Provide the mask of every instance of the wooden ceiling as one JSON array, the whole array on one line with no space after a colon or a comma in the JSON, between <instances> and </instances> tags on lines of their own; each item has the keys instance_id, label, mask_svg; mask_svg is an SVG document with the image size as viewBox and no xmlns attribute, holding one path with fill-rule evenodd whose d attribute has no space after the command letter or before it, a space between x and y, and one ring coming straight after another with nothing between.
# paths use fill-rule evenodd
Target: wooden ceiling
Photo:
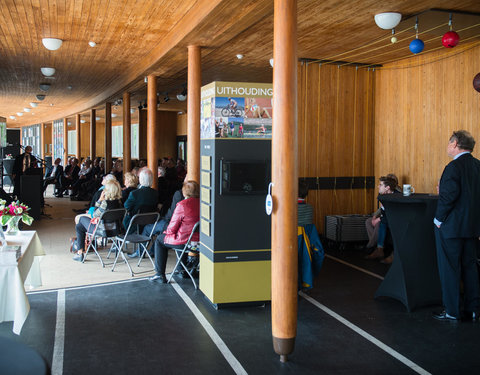
<instances>
[{"instance_id":1,"label":"wooden ceiling","mask_svg":"<svg viewBox=\"0 0 480 375\"><path fill-rule=\"evenodd\" d=\"M51 121L81 113L86 116L90 108L102 108L103 103L121 98L124 91L132 92L132 107L137 107L140 101L144 102L146 95L145 75L152 74L158 75L158 89L163 108L174 110L185 108L185 104L177 101L174 96L181 91L186 81L187 65L187 45L194 44L202 46L202 79L204 84L216 80L271 82L272 72L269 61L273 54L273 0L41 0L3 0L0 5L0 116L6 117L9 128ZM298 58L368 64L380 64L412 56L407 47L414 36L412 15L419 15L420 36L426 43L426 52L441 47L441 36L447 31L448 13L425 11L435 8L460 12L480 13L480 1L406 0L298 0ZM480 17L453 13L454 28L460 35L462 43L478 43L480 39ZM402 23L397 27L398 44L390 44L391 31L377 28L373 19L374 14L385 11L397 11L403 15ZM42 44L42 37L55 37L65 41L58 51L47 51ZM53 79L44 78L39 69L45 66L54 67L57 71ZM38 88L40 83L50 83L50 89L45 93ZM43 102L36 99L36 94L46 94ZM92 40L98 44L93 48L87 44ZM172 100L162 103L167 93ZM35 109L30 107L30 102L39 103ZM236 58L236 54L244 54L242 61ZM121 106L112 112L118 111L121 119ZM15 115L16 120L10 120L9 115ZM17 116L16 112L24 112L23 116ZM23 108L31 108L30 112L26 113Z\"/></svg>"}]
</instances>

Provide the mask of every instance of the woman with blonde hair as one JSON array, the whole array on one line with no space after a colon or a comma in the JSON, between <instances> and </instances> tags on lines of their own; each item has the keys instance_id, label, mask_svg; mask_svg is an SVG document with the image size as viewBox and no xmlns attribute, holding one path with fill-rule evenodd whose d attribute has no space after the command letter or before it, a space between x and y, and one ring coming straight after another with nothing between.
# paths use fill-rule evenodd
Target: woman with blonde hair
<instances>
[{"instance_id":1,"label":"woman with blonde hair","mask_svg":"<svg viewBox=\"0 0 480 375\"><path fill-rule=\"evenodd\" d=\"M95 210L94 210L91 218L88 216L81 216L75 228L76 229L77 237L74 247L76 253L72 259L76 261L83 261L85 249L85 241L86 233L93 233L95 226L94 224L90 224L91 219L100 217L106 210L122 208L122 204L121 200L122 194L120 184L115 180L108 180L105 184L99 199L95 204Z\"/></svg>"},{"instance_id":2,"label":"woman with blonde hair","mask_svg":"<svg viewBox=\"0 0 480 375\"><path fill-rule=\"evenodd\" d=\"M124 183L125 187L122 191L122 203L124 204L126 200L127 200L129 196L131 191L137 189L139 182L137 175L131 172L127 172L124 176Z\"/></svg>"}]
</instances>

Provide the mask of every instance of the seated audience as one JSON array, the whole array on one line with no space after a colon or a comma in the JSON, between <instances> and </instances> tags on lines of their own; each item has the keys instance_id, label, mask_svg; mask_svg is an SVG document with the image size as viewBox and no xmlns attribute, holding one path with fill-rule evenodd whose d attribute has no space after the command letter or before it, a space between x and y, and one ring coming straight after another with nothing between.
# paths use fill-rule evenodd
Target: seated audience
<instances>
[{"instance_id":1,"label":"seated audience","mask_svg":"<svg viewBox=\"0 0 480 375\"><path fill-rule=\"evenodd\" d=\"M123 183L123 161L119 159L118 159L114 162L113 167L110 173L114 175L121 186Z\"/></svg>"},{"instance_id":2,"label":"seated audience","mask_svg":"<svg viewBox=\"0 0 480 375\"><path fill-rule=\"evenodd\" d=\"M378 225L378 230L377 247L371 254L366 257L366 259L382 259L382 263L389 264L393 262L393 251L386 259L385 257L384 246L388 228L387 218L385 214L385 208L381 205L379 214L376 214L379 216L374 216L371 221L371 226L376 227L374 226ZM394 178L385 176L380 177L379 190L379 195L397 193L399 192L396 190L397 184ZM370 229L369 233L375 233Z\"/></svg>"},{"instance_id":3,"label":"seated audience","mask_svg":"<svg viewBox=\"0 0 480 375\"><path fill-rule=\"evenodd\" d=\"M170 223L164 233L159 235L156 240L154 246L156 275L148 279L151 281L159 281L166 283L166 279L165 272L168 254L168 249L173 246L184 245L187 241L195 224L199 221L199 185L194 181L188 181L183 184L182 192L185 199L179 202L176 206ZM199 241L199 234L195 233L192 238L193 241Z\"/></svg>"},{"instance_id":4,"label":"seated audience","mask_svg":"<svg viewBox=\"0 0 480 375\"><path fill-rule=\"evenodd\" d=\"M61 163L61 159L57 158L54 162L53 166L49 167L46 172L45 174L43 187L43 191L44 193L46 189L49 184L57 184L60 178L60 177L63 173L63 166L59 163Z\"/></svg>"},{"instance_id":5,"label":"seated audience","mask_svg":"<svg viewBox=\"0 0 480 375\"><path fill-rule=\"evenodd\" d=\"M79 162L77 158L71 158L68 165L64 168L64 173L60 177L59 186L57 190L58 192L57 197L63 197L65 190L69 189L70 186L75 183L78 178L78 174L80 170L78 163Z\"/></svg>"},{"instance_id":6,"label":"seated audience","mask_svg":"<svg viewBox=\"0 0 480 375\"><path fill-rule=\"evenodd\" d=\"M87 182L90 181L93 175L92 161L88 158L87 158L81 166L80 170L78 174L78 178L76 182L72 184L71 189L72 187L72 193L69 195L72 197L78 194L78 192L82 185Z\"/></svg>"},{"instance_id":7,"label":"seated audience","mask_svg":"<svg viewBox=\"0 0 480 375\"><path fill-rule=\"evenodd\" d=\"M139 175L139 179L140 187L137 189L130 192L128 199L125 201L124 206L127 211L124 221L124 227L127 229L132 217L140 211L145 212L156 212L157 208L158 196L157 191L151 188L153 181L153 174L151 170L147 168L143 168Z\"/></svg>"},{"instance_id":8,"label":"seated audience","mask_svg":"<svg viewBox=\"0 0 480 375\"><path fill-rule=\"evenodd\" d=\"M127 172L124 176L124 180L125 188L122 189L122 204L124 204L133 190L137 189L138 185L138 177L134 174L131 172Z\"/></svg>"},{"instance_id":9,"label":"seated audience","mask_svg":"<svg viewBox=\"0 0 480 375\"><path fill-rule=\"evenodd\" d=\"M74 250L76 250L76 254L74 255L73 260L78 261L83 261L85 250L85 241L86 233L94 233L95 225L90 223L92 218L98 218L107 210L114 209L122 207L121 200L121 188L117 181L111 180L106 182L103 190L98 200L95 204L95 208L91 215L87 214L79 215L76 218L76 240L74 246Z\"/></svg>"}]
</instances>

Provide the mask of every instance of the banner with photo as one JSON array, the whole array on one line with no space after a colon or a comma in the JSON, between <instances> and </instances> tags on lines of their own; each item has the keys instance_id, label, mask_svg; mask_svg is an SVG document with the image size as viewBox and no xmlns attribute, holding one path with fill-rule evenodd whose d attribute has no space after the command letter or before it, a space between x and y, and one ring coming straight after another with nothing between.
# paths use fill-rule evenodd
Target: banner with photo
<instances>
[{"instance_id":1,"label":"banner with photo","mask_svg":"<svg viewBox=\"0 0 480 375\"><path fill-rule=\"evenodd\" d=\"M219 82L215 81L201 88L201 139L222 138L237 139L241 138L256 139L268 139L272 138L273 90L272 84L258 83L226 82Z\"/></svg>"}]
</instances>

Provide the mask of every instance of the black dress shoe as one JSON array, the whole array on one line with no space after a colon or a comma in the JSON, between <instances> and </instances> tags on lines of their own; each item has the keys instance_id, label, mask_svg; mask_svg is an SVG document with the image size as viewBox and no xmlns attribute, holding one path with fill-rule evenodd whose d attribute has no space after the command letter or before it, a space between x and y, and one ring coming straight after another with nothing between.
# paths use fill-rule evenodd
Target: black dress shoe
<instances>
[{"instance_id":1,"label":"black dress shoe","mask_svg":"<svg viewBox=\"0 0 480 375\"><path fill-rule=\"evenodd\" d=\"M458 318L450 315L444 310L438 313L433 313L432 316L435 319L441 321L458 322L459 320Z\"/></svg>"},{"instance_id":2,"label":"black dress shoe","mask_svg":"<svg viewBox=\"0 0 480 375\"><path fill-rule=\"evenodd\" d=\"M478 322L479 321L480 313L478 312L471 312L465 311L464 314L463 320L466 321Z\"/></svg>"}]
</instances>

